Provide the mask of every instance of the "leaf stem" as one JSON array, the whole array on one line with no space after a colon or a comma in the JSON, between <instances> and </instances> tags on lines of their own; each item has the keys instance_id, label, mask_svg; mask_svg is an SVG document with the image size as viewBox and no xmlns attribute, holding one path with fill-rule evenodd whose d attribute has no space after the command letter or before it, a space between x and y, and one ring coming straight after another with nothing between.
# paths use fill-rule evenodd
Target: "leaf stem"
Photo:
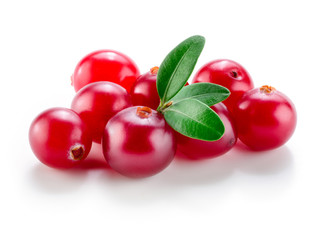
<instances>
[{"instance_id":1,"label":"leaf stem","mask_svg":"<svg viewBox=\"0 0 324 240\"><path fill-rule=\"evenodd\" d=\"M161 103L157 109L158 112L162 113L169 107L173 104L173 101L169 101L171 102L168 102L162 105Z\"/></svg>"}]
</instances>

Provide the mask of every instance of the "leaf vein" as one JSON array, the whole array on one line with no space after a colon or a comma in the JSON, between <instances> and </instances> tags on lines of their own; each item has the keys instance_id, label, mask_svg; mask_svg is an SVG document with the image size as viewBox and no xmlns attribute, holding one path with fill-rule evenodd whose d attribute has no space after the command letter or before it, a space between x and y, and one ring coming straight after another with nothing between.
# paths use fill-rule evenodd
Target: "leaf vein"
<instances>
[{"instance_id":1,"label":"leaf vein","mask_svg":"<svg viewBox=\"0 0 324 240\"><path fill-rule=\"evenodd\" d=\"M220 97L216 96L221 94L223 93L215 92L217 93L207 93L196 95L195 95L188 97L183 98L178 100L176 98L175 101L172 103L174 104L184 100L193 99L195 99L205 96L209 97L211 95L217 95L213 98L220 99ZM224 95L226 94L225 92Z\"/></svg>"},{"instance_id":2,"label":"leaf vein","mask_svg":"<svg viewBox=\"0 0 324 240\"><path fill-rule=\"evenodd\" d=\"M168 109L168 111L172 111L177 113L181 115L183 115L196 122L204 126L208 129L216 130L214 128L210 127L202 122L197 120L186 114L180 111L178 111L174 109Z\"/></svg>"},{"instance_id":3,"label":"leaf vein","mask_svg":"<svg viewBox=\"0 0 324 240\"><path fill-rule=\"evenodd\" d=\"M192 45L190 45L189 48L188 48L180 59L180 60L176 66L176 67L172 73L172 75L170 77L165 90L163 98L163 102L165 102L166 94L167 94L170 87L172 81L171 80L177 71L179 67L180 65L181 67L181 63L190 49L192 48Z\"/></svg>"}]
</instances>

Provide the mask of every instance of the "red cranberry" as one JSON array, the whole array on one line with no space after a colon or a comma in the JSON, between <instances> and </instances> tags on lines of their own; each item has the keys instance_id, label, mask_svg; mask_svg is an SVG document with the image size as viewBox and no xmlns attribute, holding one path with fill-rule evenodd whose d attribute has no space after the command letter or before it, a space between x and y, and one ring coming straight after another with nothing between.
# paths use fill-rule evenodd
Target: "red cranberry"
<instances>
[{"instance_id":1,"label":"red cranberry","mask_svg":"<svg viewBox=\"0 0 324 240\"><path fill-rule=\"evenodd\" d=\"M241 141L253 150L267 150L276 148L284 144L292 135L296 127L297 117L296 110L291 100L285 95L271 86L264 85L260 88L256 88L246 92L240 100L234 112L234 115L238 132L238 136Z\"/></svg>"},{"instance_id":2,"label":"red cranberry","mask_svg":"<svg viewBox=\"0 0 324 240\"><path fill-rule=\"evenodd\" d=\"M159 68L158 67L154 67L150 69L150 71L138 77L130 93L132 98L133 105L138 106L147 106L153 109L157 109L160 103L160 99L157 91L156 82L157 73Z\"/></svg>"},{"instance_id":3,"label":"red cranberry","mask_svg":"<svg viewBox=\"0 0 324 240\"><path fill-rule=\"evenodd\" d=\"M121 86L111 82L96 82L87 85L79 91L77 93L72 101L71 108L80 115L88 127L95 142L100 143L105 126L110 118L123 109L131 106L131 100L129 95L127 91Z\"/></svg>"},{"instance_id":4,"label":"red cranberry","mask_svg":"<svg viewBox=\"0 0 324 240\"><path fill-rule=\"evenodd\" d=\"M157 109L160 103L160 99L157 90L156 83L157 75L159 67L154 67L150 69L150 71L142 75L136 80L130 93L132 98L133 105L138 106L147 106L153 109ZM184 85L186 86L189 84L187 83Z\"/></svg>"},{"instance_id":5,"label":"red cranberry","mask_svg":"<svg viewBox=\"0 0 324 240\"><path fill-rule=\"evenodd\" d=\"M131 107L123 110L110 119L105 129L102 143L104 156L107 161L112 168L121 174L130 177L147 177L156 174L166 168L170 163L175 155L176 147L175 137L171 128L166 122L160 113L147 107Z\"/></svg>"},{"instance_id":6,"label":"red cranberry","mask_svg":"<svg viewBox=\"0 0 324 240\"><path fill-rule=\"evenodd\" d=\"M77 113L69 109L63 108L53 108L45 111L38 115L31 124L29 131L29 140L31 148L38 159L43 163L51 167L58 168L69 168L78 164L86 158L90 150L92 141L91 140L91 136L86 126Z\"/></svg>"},{"instance_id":7,"label":"red cranberry","mask_svg":"<svg viewBox=\"0 0 324 240\"><path fill-rule=\"evenodd\" d=\"M219 116L223 122L225 127L225 132L221 139L214 141L206 141L195 139L190 138L185 136L178 133L176 134L177 142L177 149L179 153L180 151L179 157L191 160L198 160L217 157L229 151L235 144L237 140L237 135L234 126L233 118L231 116L225 105L221 103L219 103L211 107Z\"/></svg>"},{"instance_id":8,"label":"red cranberry","mask_svg":"<svg viewBox=\"0 0 324 240\"><path fill-rule=\"evenodd\" d=\"M82 59L77 65L75 69L74 73L71 78L75 91L77 91L86 85L90 83L101 81L107 81L116 83L124 87L129 92L136 79L139 75L139 70L135 63L127 56L119 52L111 50L101 50L89 54Z\"/></svg>"},{"instance_id":9,"label":"red cranberry","mask_svg":"<svg viewBox=\"0 0 324 240\"><path fill-rule=\"evenodd\" d=\"M204 82L208 82L220 85L225 87L229 89L232 94L225 100L223 102L231 113L237 104L238 101L244 93L254 87L253 82L249 74L239 63L230 60L222 59L212 61L204 65L196 74L193 79L193 83Z\"/></svg>"}]
</instances>

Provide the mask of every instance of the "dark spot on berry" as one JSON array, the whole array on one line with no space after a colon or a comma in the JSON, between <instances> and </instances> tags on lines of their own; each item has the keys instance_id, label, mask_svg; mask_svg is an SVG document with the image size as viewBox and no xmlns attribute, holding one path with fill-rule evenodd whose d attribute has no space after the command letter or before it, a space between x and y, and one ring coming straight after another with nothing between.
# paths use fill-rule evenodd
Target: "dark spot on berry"
<instances>
[{"instance_id":1,"label":"dark spot on berry","mask_svg":"<svg viewBox=\"0 0 324 240\"><path fill-rule=\"evenodd\" d=\"M76 146L71 149L71 153L70 153L73 160L81 160L84 154L84 150L83 146L79 145Z\"/></svg>"},{"instance_id":2,"label":"dark spot on berry","mask_svg":"<svg viewBox=\"0 0 324 240\"><path fill-rule=\"evenodd\" d=\"M232 70L230 73L230 74L233 78L237 78L238 76L238 72L236 70Z\"/></svg>"}]
</instances>

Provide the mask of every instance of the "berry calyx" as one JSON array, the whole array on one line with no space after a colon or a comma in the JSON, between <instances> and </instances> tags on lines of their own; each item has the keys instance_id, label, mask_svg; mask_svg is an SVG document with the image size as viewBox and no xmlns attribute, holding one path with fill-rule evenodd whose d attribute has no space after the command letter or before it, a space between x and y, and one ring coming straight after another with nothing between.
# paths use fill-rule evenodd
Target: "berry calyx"
<instances>
[{"instance_id":1,"label":"berry calyx","mask_svg":"<svg viewBox=\"0 0 324 240\"><path fill-rule=\"evenodd\" d=\"M152 67L150 70L150 73L154 75L156 75L158 73L159 67L158 66L154 66L156 67Z\"/></svg>"},{"instance_id":2,"label":"berry calyx","mask_svg":"<svg viewBox=\"0 0 324 240\"><path fill-rule=\"evenodd\" d=\"M137 107L136 115L142 118L150 118L148 117L152 116L152 109L148 107Z\"/></svg>"},{"instance_id":3,"label":"berry calyx","mask_svg":"<svg viewBox=\"0 0 324 240\"><path fill-rule=\"evenodd\" d=\"M273 92L277 90L273 87L268 85L262 85L264 86L260 87L260 91L264 93L267 93L268 94Z\"/></svg>"},{"instance_id":4,"label":"berry calyx","mask_svg":"<svg viewBox=\"0 0 324 240\"><path fill-rule=\"evenodd\" d=\"M77 161L82 159L85 151L84 146L81 145L77 145L73 147L72 148L70 151L70 155L71 159Z\"/></svg>"}]
</instances>

